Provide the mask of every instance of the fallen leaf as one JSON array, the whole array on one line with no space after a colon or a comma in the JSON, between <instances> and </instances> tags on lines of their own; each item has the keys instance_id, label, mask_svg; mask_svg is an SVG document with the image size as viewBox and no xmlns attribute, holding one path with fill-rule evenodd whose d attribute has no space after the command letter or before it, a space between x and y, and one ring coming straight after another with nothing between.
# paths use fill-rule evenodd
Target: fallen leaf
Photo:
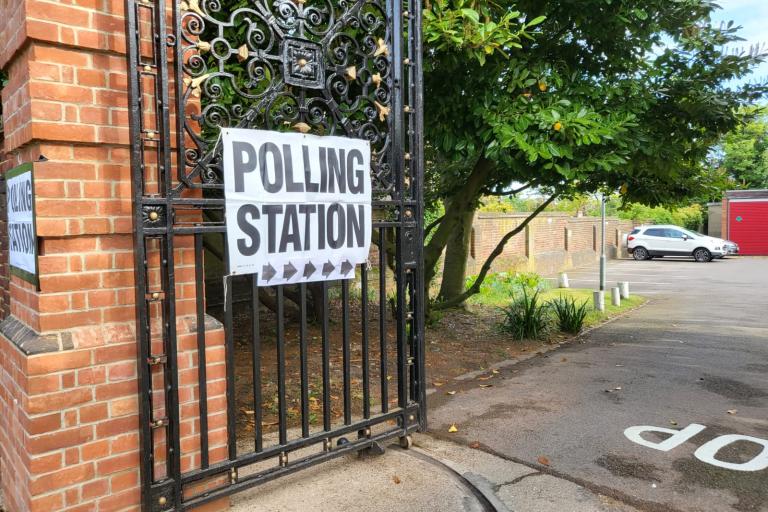
<instances>
[{"instance_id":1,"label":"fallen leaf","mask_svg":"<svg viewBox=\"0 0 768 512\"><path fill-rule=\"evenodd\" d=\"M389 375L386 377L387 381L389 381L393 378L391 377L393 376Z\"/></svg>"},{"instance_id":2,"label":"fallen leaf","mask_svg":"<svg viewBox=\"0 0 768 512\"><path fill-rule=\"evenodd\" d=\"M451 396L456 394L456 391L449 391L445 393L447 394L445 395L451 395Z\"/></svg>"},{"instance_id":3,"label":"fallen leaf","mask_svg":"<svg viewBox=\"0 0 768 512\"><path fill-rule=\"evenodd\" d=\"M458 428L457 428L456 424L452 424L448 429L449 434L450 433L454 433L458 432Z\"/></svg>"},{"instance_id":4,"label":"fallen leaf","mask_svg":"<svg viewBox=\"0 0 768 512\"><path fill-rule=\"evenodd\" d=\"M495 369L493 369L492 372L494 374L499 374L499 370Z\"/></svg>"},{"instance_id":5,"label":"fallen leaf","mask_svg":"<svg viewBox=\"0 0 768 512\"><path fill-rule=\"evenodd\" d=\"M446 383L442 382L439 382L435 381L434 383L433 381L433 385L436 387L439 387L444 385Z\"/></svg>"},{"instance_id":6,"label":"fallen leaf","mask_svg":"<svg viewBox=\"0 0 768 512\"><path fill-rule=\"evenodd\" d=\"M477 377L477 380L485 381L490 379L492 378L492 374L491 376L485 376Z\"/></svg>"},{"instance_id":7,"label":"fallen leaf","mask_svg":"<svg viewBox=\"0 0 768 512\"><path fill-rule=\"evenodd\" d=\"M624 365L622 364L617 364L614 366L619 367L624 367Z\"/></svg>"},{"instance_id":8,"label":"fallen leaf","mask_svg":"<svg viewBox=\"0 0 768 512\"><path fill-rule=\"evenodd\" d=\"M469 442L469 447L473 449L477 449L480 447L480 443L478 441L474 441L470 443Z\"/></svg>"},{"instance_id":9,"label":"fallen leaf","mask_svg":"<svg viewBox=\"0 0 768 512\"><path fill-rule=\"evenodd\" d=\"M566 362L568 359L566 357L562 357L561 360L561 362Z\"/></svg>"},{"instance_id":10,"label":"fallen leaf","mask_svg":"<svg viewBox=\"0 0 768 512\"><path fill-rule=\"evenodd\" d=\"M730 409L732 410L728 410L727 413L731 415L735 415L738 411L735 409Z\"/></svg>"},{"instance_id":11,"label":"fallen leaf","mask_svg":"<svg viewBox=\"0 0 768 512\"><path fill-rule=\"evenodd\" d=\"M480 384L479 387L482 388L488 388L494 386L491 384Z\"/></svg>"},{"instance_id":12,"label":"fallen leaf","mask_svg":"<svg viewBox=\"0 0 768 512\"><path fill-rule=\"evenodd\" d=\"M615 390L622 390L622 387L620 386L618 386L613 389Z\"/></svg>"},{"instance_id":13,"label":"fallen leaf","mask_svg":"<svg viewBox=\"0 0 768 512\"><path fill-rule=\"evenodd\" d=\"M548 466L551 464L550 463L549 459L545 456L541 455L543 456L539 456L537 460L539 464L546 465L544 466Z\"/></svg>"},{"instance_id":14,"label":"fallen leaf","mask_svg":"<svg viewBox=\"0 0 768 512\"><path fill-rule=\"evenodd\" d=\"M678 425L678 423L674 420L670 420L670 422L669 423L674 426Z\"/></svg>"},{"instance_id":15,"label":"fallen leaf","mask_svg":"<svg viewBox=\"0 0 768 512\"><path fill-rule=\"evenodd\" d=\"M395 484L399 484L401 483L401 479L396 475L394 475L392 479Z\"/></svg>"}]
</instances>

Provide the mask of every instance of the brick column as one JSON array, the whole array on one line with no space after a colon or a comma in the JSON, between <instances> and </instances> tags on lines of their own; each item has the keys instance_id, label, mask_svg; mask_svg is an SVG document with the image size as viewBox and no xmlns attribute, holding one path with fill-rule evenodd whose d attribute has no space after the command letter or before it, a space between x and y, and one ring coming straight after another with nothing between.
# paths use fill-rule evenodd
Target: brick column
<instances>
[{"instance_id":1,"label":"brick column","mask_svg":"<svg viewBox=\"0 0 768 512\"><path fill-rule=\"evenodd\" d=\"M34 162L39 264L39 287L12 276L6 287L10 292L9 316L0 323L0 479L9 511L139 510L139 433L132 230L123 0L74 0L70 2L31 0L0 0L0 68L7 72L11 81L2 92L5 131L3 151L9 155L1 171L26 162ZM178 319L180 340L184 341L197 331L192 319ZM183 299L195 299L186 285ZM210 400L221 402L221 396L209 393ZM185 396L197 396L193 386ZM196 359L188 355L189 369ZM194 424L185 431L195 432Z\"/></svg>"},{"instance_id":2,"label":"brick column","mask_svg":"<svg viewBox=\"0 0 768 512\"><path fill-rule=\"evenodd\" d=\"M721 217L721 238L727 240L728 240L729 236L729 221L728 210L729 204L727 196L725 194L722 200Z\"/></svg>"}]
</instances>

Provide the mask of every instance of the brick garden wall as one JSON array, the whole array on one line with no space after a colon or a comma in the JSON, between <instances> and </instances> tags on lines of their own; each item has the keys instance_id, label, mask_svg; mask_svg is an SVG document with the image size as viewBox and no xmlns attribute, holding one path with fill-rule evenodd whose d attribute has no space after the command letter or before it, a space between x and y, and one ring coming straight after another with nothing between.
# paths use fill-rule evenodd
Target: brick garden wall
<instances>
[{"instance_id":1,"label":"brick garden wall","mask_svg":"<svg viewBox=\"0 0 768 512\"><path fill-rule=\"evenodd\" d=\"M600 247L600 218L590 217L571 217L565 214L545 213L537 217L520 233L508 241L503 253L494 261L492 271L533 271L544 274L550 274L573 267L587 264L598 260ZM480 213L475 217L467 275L477 274L485 260L502 237L525 220L528 214L500 214ZM617 257L623 236L633 229L633 222L609 217L606 227L606 252L609 257Z\"/></svg>"}]
</instances>

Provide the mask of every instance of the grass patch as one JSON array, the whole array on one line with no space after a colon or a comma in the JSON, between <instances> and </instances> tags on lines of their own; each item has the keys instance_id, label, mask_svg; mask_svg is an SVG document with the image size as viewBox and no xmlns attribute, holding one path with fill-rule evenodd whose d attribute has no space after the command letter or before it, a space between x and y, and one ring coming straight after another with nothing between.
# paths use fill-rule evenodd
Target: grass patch
<instances>
[{"instance_id":1,"label":"grass patch","mask_svg":"<svg viewBox=\"0 0 768 512\"><path fill-rule=\"evenodd\" d=\"M541 300L549 300L561 297L572 298L577 301L577 304L583 303L587 303L588 312L584 322L585 328L594 326L624 311L640 305L646 302L646 298L636 295L632 295L627 299L623 299L620 306L614 306L610 304L610 289L606 294L606 307L604 312L599 312L593 309L592 304L593 298L592 296L593 290L587 289L570 288L568 289L552 289L541 293Z\"/></svg>"},{"instance_id":2,"label":"grass patch","mask_svg":"<svg viewBox=\"0 0 768 512\"><path fill-rule=\"evenodd\" d=\"M538 291L542 292L550 288L548 280L534 273L514 273L501 272L488 275L482 284L479 293L469 298L467 303L485 306L507 307L513 299L524 292L531 293ZM476 276L467 279L467 287L471 286Z\"/></svg>"},{"instance_id":3,"label":"grass patch","mask_svg":"<svg viewBox=\"0 0 768 512\"><path fill-rule=\"evenodd\" d=\"M588 312L584 321L583 328L588 328L596 325L624 311L638 306L646 302L646 298L632 294L629 299L623 299L620 306L611 305L611 290L606 290L606 308L604 312L595 311L592 304L593 298L591 289L570 288L566 289L552 288L548 281L533 273L508 273L502 272L489 275L481 286L479 293L469 298L467 302L471 307L494 308L503 309L509 307L516 297L521 296L524 289L530 294L538 291L538 299L540 303L546 303L552 300L562 298L575 300L577 305L586 303ZM468 286L473 281L474 277L468 279Z\"/></svg>"}]
</instances>

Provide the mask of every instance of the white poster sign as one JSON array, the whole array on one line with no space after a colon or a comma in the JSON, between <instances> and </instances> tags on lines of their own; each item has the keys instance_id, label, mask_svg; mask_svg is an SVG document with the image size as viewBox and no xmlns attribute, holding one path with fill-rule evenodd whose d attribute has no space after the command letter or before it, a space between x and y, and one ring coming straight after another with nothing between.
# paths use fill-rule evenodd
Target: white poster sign
<instances>
[{"instance_id":1,"label":"white poster sign","mask_svg":"<svg viewBox=\"0 0 768 512\"><path fill-rule=\"evenodd\" d=\"M258 274L259 286L354 278L356 265L367 262L372 232L370 161L370 145L368 141L339 137L228 128L222 132L228 255L230 274Z\"/></svg>"},{"instance_id":2,"label":"white poster sign","mask_svg":"<svg viewBox=\"0 0 768 512\"><path fill-rule=\"evenodd\" d=\"M34 221L34 201L31 163L27 164L6 172L7 193L8 241L9 261L11 271L27 280L36 282L37 271L36 246L37 245Z\"/></svg>"}]
</instances>

